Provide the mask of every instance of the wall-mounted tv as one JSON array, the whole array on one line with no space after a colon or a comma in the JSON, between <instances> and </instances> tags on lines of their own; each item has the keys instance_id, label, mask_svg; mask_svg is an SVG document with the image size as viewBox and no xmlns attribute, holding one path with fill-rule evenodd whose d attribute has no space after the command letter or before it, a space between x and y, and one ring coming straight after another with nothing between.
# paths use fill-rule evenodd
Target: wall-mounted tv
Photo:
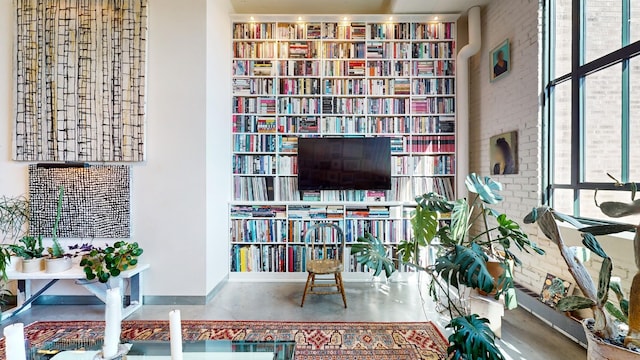
<instances>
[{"instance_id":1,"label":"wall-mounted tv","mask_svg":"<svg viewBox=\"0 0 640 360\"><path fill-rule=\"evenodd\" d=\"M383 137L360 137L356 138L345 137L341 138L298 138L298 190L389 190L391 186L391 156L390 139Z\"/></svg>"}]
</instances>

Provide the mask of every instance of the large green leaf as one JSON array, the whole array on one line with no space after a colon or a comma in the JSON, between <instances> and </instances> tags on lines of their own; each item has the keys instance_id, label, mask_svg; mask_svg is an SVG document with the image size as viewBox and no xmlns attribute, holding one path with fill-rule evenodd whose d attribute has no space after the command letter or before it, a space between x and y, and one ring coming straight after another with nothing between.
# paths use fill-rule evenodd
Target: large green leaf
<instances>
[{"instance_id":1,"label":"large green leaf","mask_svg":"<svg viewBox=\"0 0 640 360\"><path fill-rule=\"evenodd\" d=\"M585 247L597 255L603 258L607 258L608 256L604 250L603 250L598 241L593 234L589 233L583 233L582 236L582 242Z\"/></svg>"},{"instance_id":2,"label":"large green leaf","mask_svg":"<svg viewBox=\"0 0 640 360\"><path fill-rule=\"evenodd\" d=\"M519 224L506 216L506 214L499 214L496 218L498 225L498 230L501 236L501 245L506 250L510 248L512 241L520 251L529 252L530 249L541 255L545 255L545 251L537 246L534 242L530 241L527 234L522 229Z\"/></svg>"},{"instance_id":3,"label":"large green leaf","mask_svg":"<svg viewBox=\"0 0 640 360\"><path fill-rule=\"evenodd\" d=\"M430 192L417 197L415 199L418 205L429 210L434 211L441 213L448 213L452 211L453 207L453 203L443 196L436 193Z\"/></svg>"},{"instance_id":4,"label":"large green leaf","mask_svg":"<svg viewBox=\"0 0 640 360\"><path fill-rule=\"evenodd\" d=\"M381 241L367 232L364 237L358 237L357 242L351 246L351 254L356 256L356 260L360 263L365 265L370 269L374 269L374 276L378 276L384 271L386 276L390 277L392 273L396 271L393 261L387 255L387 249Z\"/></svg>"},{"instance_id":5,"label":"large green leaf","mask_svg":"<svg viewBox=\"0 0 640 360\"><path fill-rule=\"evenodd\" d=\"M473 242L470 247L466 247L457 245L445 255L441 256L436 259L435 270L439 275L453 286L458 288L460 283L468 287L481 289L486 292L491 292L494 287L494 279L487 269L486 265L487 257L482 248Z\"/></svg>"},{"instance_id":6,"label":"large green leaf","mask_svg":"<svg viewBox=\"0 0 640 360\"><path fill-rule=\"evenodd\" d=\"M452 240L457 244L463 244L467 237L467 234L471 226L470 220L471 216L471 211L468 204L466 200L460 199L455 202L454 205L451 216L451 232L450 232Z\"/></svg>"},{"instance_id":7,"label":"large green leaf","mask_svg":"<svg viewBox=\"0 0 640 360\"><path fill-rule=\"evenodd\" d=\"M610 285L610 281L613 265L610 257L605 257L601 266L599 277L597 297L598 295L598 305L603 306L607 302Z\"/></svg>"},{"instance_id":8,"label":"large green leaf","mask_svg":"<svg viewBox=\"0 0 640 360\"><path fill-rule=\"evenodd\" d=\"M592 300L581 296L568 296L559 300L556 308L560 311L566 312L569 311L574 311L593 307L595 304Z\"/></svg>"},{"instance_id":9,"label":"large green leaf","mask_svg":"<svg viewBox=\"0 0 640 360\"><path fill-rule=\"evenodd\" d=\"M632 231L635 230L635 226L630 224L607 224L605 225L601 225L589 226L578 229L580 230L578 231L591 233L592 235L596 236L612 234L628 231Z\"/></svg>"},{"instance_id":10,"label":"large green leaf","mask_svg":"<svg viewBox=\"0 0 640 360\"><path fill-rule=\"evenodd\" d=\"M615 306L613 302L609 301L605 304L605 309L614 317L619 321L623 323L627 323L628 322L628 318L626 314L617 307Z\"/></svg>"},{"instance_id":11,"label":"large green leaf","mask_svg":"<svg viewBox=\"0 0 640 360\"><path fill-rule=\"evenodd\" d=\"M502 190L502 184L493 180L489 177L485 176L483 180L480 179L480 176L474 173L470 173L465 180L465 184L469 192L476 193L482 201L488 204L496 204L502 201L504 197L497 193Z\"/></svg>"},{"instance_id":12,"label":"large green leaf","mask_svg":"<svg viewBox=\"0 0 640 360\"><path fill-rule=\"evenodd\" d=\"M453 328L453 333L448 338L450 345L447 350L450 358L454 359L477 360L504 360L505 358L495 343L495 335L489 327L489 320L480 317L476 314L463 316L452 319L446 328Z\"/></svg>"},{"instance_id":13,"label":"large green leaf","mask_svg":"<svg viewBox=\"0 0 640 360\"><path fill-rule=\"evenodd\" d=\"M640 213L640 199L634 201L630 203L614 202L612 201L608 202L604 202L600 204L600 210L606 215L613 218L618 218L636 214Z\"/></svg>"},{"instance_id":14,"label":"large green leaf","mask_svg":"<svg viewBox=\"0 0 640 360\"><path fill-rule=\"evenodd\" d=\"M430 209L418 206L415 211L411 219L411 223L414 235L414 240L418 245L423 246L430 244L436 235L438 228L438 213Z\"/></svg>"}]
</instances>

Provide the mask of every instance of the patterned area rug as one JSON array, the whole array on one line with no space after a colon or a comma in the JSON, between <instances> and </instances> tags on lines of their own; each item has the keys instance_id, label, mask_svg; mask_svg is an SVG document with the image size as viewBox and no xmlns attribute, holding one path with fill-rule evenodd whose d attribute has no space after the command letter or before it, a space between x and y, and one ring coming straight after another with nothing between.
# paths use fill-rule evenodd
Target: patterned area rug
<instances>
[{"instance_id":1,"label":"patterned area rug","mask_svg":"<svg viewBox=\"0 0 640 360\"><path fill-rule=\"evenodd\" d=\"M299 360L314 359L329 359L342 360L351 359L366 360L392 359L396 360L435 359L446 359L447 342L434 323L331 323L237 321L182 321L184 341L217 339L224 340L252 340L256 341L283 340L292 340L296 342L295 358ZM72 321L70 322L37 322L25 327L25 334L32 346L55 340L75 340L103 337L104 322L90 321ZM169 321L123 321L122 326L122 340L169 340ZM0 343L1 355L4 360L4 338Z\"/></svg>"}]
</instances>

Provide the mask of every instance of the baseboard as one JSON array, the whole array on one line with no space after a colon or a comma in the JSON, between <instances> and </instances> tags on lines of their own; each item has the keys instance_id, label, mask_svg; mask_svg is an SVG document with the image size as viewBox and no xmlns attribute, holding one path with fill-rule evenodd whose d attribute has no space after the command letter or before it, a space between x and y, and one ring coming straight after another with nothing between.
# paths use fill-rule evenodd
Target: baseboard
<instances>
[{"instance_id":1,"label":"baseboard","mask_svg":"<svg viewBox=\"0 0 640 360\"><path fill-rule=\"evenodd\" d=\"M91 295L41 295L32 303L35 305L105 305L102 301L96 297ZM125 296L125 301L127 304L129 300L129 296Z\"/></svg>"},{"instance_id":2,"label":"baseboard","mask_svg":"<svg viewBox=\"0 0 640 360\"><path fill-rule=\"evenodd\" d=\"M516 295L519 306L540 319L551 327L582 346L586 348L587 342L583 327L579 322L552 308L538 300L538 294L535 293L520 285L516 285Z\"/></svg>"},{"instance_id":3,"label":"baseboard","mask_svg":"<svg viewBox=\"0 0 640 360\"><path fill-rule=\"evenodd\" d=\"M143 296L143 304L146 305L204 305L210 302L222 289L226 285L228 281L228 277L226 277L221 281L205 296Z\"/></svg>"}]
</instances>

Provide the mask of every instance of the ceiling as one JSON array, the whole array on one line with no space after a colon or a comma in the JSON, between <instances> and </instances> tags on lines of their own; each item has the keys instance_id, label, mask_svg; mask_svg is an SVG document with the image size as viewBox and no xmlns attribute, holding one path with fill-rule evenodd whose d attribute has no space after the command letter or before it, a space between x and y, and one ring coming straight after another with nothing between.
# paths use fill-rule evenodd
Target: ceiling
<instances>
[{"instance_id":1,"label":"ceiling","mask_svg":"<svg viewBox=\"0 0 640 360\"><path fill-rule=\"evenodd\" d=\"M244 14L380 14L393 13L397 14L410 13L429 13L433 14L456 13L461 13L473 6L486 4L491 0L230 0L235 13Z\"/></svg>"}]
</instances>

